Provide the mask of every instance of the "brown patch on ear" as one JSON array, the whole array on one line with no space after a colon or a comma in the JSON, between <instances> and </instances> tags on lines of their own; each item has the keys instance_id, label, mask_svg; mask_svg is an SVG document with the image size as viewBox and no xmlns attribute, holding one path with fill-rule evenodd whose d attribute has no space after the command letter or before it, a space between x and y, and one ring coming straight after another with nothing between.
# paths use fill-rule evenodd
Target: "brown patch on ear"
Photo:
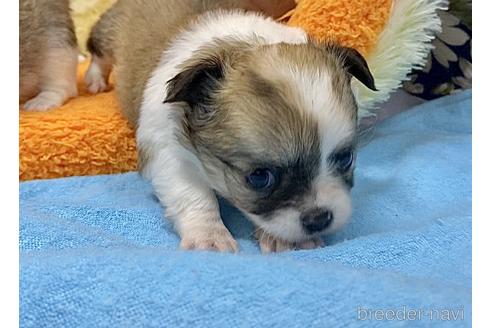
<instances>
[{"instance_id":1,"label":"brown patch on ear","mask_svg":"<svg viewBox=\"0 0 492 328\"><path fill-rule=\"evenodd\" d=\"M226 75L232 71L236 62L251 46L238 41L217 40L211 44L196 51L194 55L181 66L181 72L167 82L167 94L164 103L184 102L190 105L185 108L185 117L188 128L193 130L206 125L210 123L216 115L216 111L218 107L216 98L225 83Z\"/></svg>"},{"instance_id":2,"label":"brown patch on ear","mask_svg":"<svg viewBox=\"0 0 492 328\"><path fill-rule=\"evenodd\" d=\"M218 87L219 81L224 77L224 63L222 63L220 58L216 57L204 60L198 60L186 68L169 81L167 87L167 96L163 103L181 102L185 102L193 107L207 102L211 92Z\"/></svg>"},{"instance_id":3,"label":"brown patch on ear","mask_svg":"<svg viewBox=\"0 0 492 328\"><path fill-rule=\"evenodd\" d=\"M242 41L224 40L217 40L197 50L191 58L181 65L181 72L167 82L167 95L164 102L187 102L191 107L208 101L211 93L220 86L221 81L240 56L252 46Z\"/></svg>"},{"instance_id":4,"label":"brown patch on ear","mask_svg":"<svg viewBox=\"0 0 492 328\"><path fill-rule=\"evenodd\" d=\"M355 49L348 47L343 47L338 44L334 43L330 43L327 45L318 45L323 47L330 53L335 55L342 62L343 68L346 72L358 80L368 88L374 91L378 91L375 85L375 81L373 76L364 57ZM309 41L316 43L316 41L312 39Z\"/></svg>"},{"instance_id":5,"label":"brown patch on ear","mask_svg":"<svg viewBox=\"0 0 492 328\"><path fill-rule=\"evenodd\" d=\"M354 77L362 83L368 88L374 91L378 91L375 85L374 78L370 70L364 57L356 50L352 48L346 47L342 47L342 57L344 65L348 73Z\"/></svg>"},{"instance_id":6,"label":"brown patch on ear","mask_svg":"<svg viewBox=\"0 0 492 328\"><path fill-rule=\"evenodd\" d=\"M208 54L207 52L197 51L199 52L183 65L182 71L173 78L167 82L167 95L164 103L184 102L188 104L184 110L184 117L183 126L185 131L189 131L209 124L214 116L217 106L214 99L214 95L218 92L226 70L226 58L221 54Z\"/></svg>"}]
</instances>

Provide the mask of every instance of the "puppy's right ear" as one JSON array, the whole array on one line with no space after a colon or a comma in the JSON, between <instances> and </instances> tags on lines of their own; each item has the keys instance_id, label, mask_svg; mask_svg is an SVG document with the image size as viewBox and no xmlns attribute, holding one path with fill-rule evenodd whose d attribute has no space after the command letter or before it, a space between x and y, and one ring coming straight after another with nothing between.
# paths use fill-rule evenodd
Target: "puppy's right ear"
<instances>
[{"instance_id":1,"label":"puppy's right ear","mask_svg":"<svg viewBox=\"0 0 492 328\"><path fill-rule=\"evenodd\" d=\"M375 85L375 81L373 76L365 59L356 49L342 46L334 42L329 42L328 44L324 45L324 49L333 55L339 58L343 67L347 73L351 76L355 78L363 84L368 88L374 91L378 91Z\"/></svg>"},{"instance_id":2,"label":"puppy's right ear","mask_svg":"<svg viewBox=\"0 0 492 328\"><path fill-rule=\"evenodd\" d=\"M378 91L375 85L375 81L373 76L364 57L356 50L352 48L346 47L342 47L343 51L342 52L343 64L346 69L348 73L358 80L368 88L374 91Z\"/></svg>"},{"instance_id":3,"label":"puppy's right ear","mask_svg":"<svg viewBox=\"0 0 492 328\"><path fill-rule=\"evenodd\" d=\"M192 108L199 106L206 106L210 104L213 93L217 90L224 75L224 62L218 57L212 57L210 58L193 60L192 62L187 64L183 70L173 78L167 82L167 96L163 103L186 102Z\"/></svg>"}]
</instances>

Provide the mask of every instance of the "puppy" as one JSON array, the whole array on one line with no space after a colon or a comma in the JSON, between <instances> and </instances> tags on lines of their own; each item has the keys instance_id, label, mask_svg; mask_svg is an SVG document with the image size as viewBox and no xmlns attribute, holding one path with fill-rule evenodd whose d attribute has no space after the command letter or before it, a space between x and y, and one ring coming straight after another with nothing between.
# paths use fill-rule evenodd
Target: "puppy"
<instances>
[{"instance_id":1,"label":"puppy","mask_svg":"<svg viewBox=\"0 0 492 328\"><path fill-rule=\"evenodd\" d=\"M347 221L351 213L350 191L353 181L356 140L357 108L350 82L352 76L375 91L374 80L363 57L355 50L332 44L319 44L309 39L302 29L285 26L257 12L251 1L145 0L120 0L101 19L93 29L88 45L93 58L85 80L93 91L105 90L111 66L115 65L115 86L123 111L136 127L141 174L152 182L156 194L180 236L182 249L201 249L236 252L238 245L222 222L216 194L224 197L244 213L257 227L257 236L263 252L316 247L322 244L320 236L337 230Z\"/></svg>"},{"instance_id":2,"label":"puppy","mask_svg":"<svg viewBox=\"0 0 492 328\"><path fill-rule=\"evenodd\" d=\"M20 51L19 73L20 83L19 88L20 102L24 104L22 108L33 111L42 111L62 105L67 99L77 95L76 74L78 55L74 26L70 15L69 0L20 0L19 6L20 10L19 15L20 37L19 41Z\"/></svg>"}]
</instances>

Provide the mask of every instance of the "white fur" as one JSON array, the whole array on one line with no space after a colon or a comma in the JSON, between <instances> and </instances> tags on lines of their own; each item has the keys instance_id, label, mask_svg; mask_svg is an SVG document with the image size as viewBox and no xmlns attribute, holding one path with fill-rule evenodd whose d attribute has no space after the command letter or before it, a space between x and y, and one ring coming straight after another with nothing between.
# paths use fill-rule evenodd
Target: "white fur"
<instances>
[{"instance_id":1,"label":"white fur","mask_svg":"<svg viewBox=\"0 0 492 328\"><path fill-rule=\"evenodd\" d=\"M326 173L321 173L315 181L314 186L315 204L319 207L327 207L332 210L333 221L325 233L331 233L336 231L346 224L350 217L352 209L351 202L351 198L349 192L341 182L332 178Z\"/></svg>"},{"instance_id":2,"label":"white fur","mask_svg":"<svg viewBox=\"0 0 492 328\"><path fill-rule=\"evenodd\" d=\"M87 88L89 92L94 94L108 90L108 79L111 71L112 65L112 61L108 58L104 58L93 55L91 61L91 63L86 73L85 77L85 81Z\"/></svg>"},{"instance_id":3,"label":"white fur","mask_svg":"<svg viewBox=\"0 0 492 328\"><path fill-rule=\"evenodd\" d=\"M344 105L340 102L334 93L332 85L332 74L327 68L319 67L313 72L300 71L292 67L284 67L280 66L276 70L284 75L285 80L290 82L293 85L290 91L298 93L293 99L299 99L298 108L306 111L309 115L313 115L318 123L318 129L321 141L322 158L326 158L339 146L345 141L350 140L355 132L353 122L350 116L352 108L343 108ZM327 160L321 162L323 171L327 171Z\"/></svg>"},{"instance_id":4,"label":"white fur","mask_svg":"<svg viewBox=\"0 0 492 328\"><path fill-rule=\"evenodd\" d=\"M162 91L165 83L179 73L178 66L193 56L194 51L218 38L232 37L236 39L248 41L253 38L259 38L264 44L287 43L303 43L307 41L306 35L301 29L284 26L258 14L248 13L215 12L206 14L190 29L182 33L163 54L160 62L148 83L144 95L137 134L138 145L147 148L152 154L151 159L143 171L143 175L151 180L158 197L166 209L167 216L175 220L176 229L186 243L185 248L205 248L210 245L210 235L215 239L215 248L222 250L235 250L237 246L231 241L231 237L221 220L216 196L211 188L212 184L198 158L191 152L183 147L177 139L176 134L179 129L179 118L173 108L176 104L162 104L166 96Z\"/></svg>"},{"instance_id":5,"label":"white fur","mask_svg":"<svg viewBox=\"0 0 492 328\"><path fill-rule=\"evenodd\" d=\"M295 241L306 239L306 233L304 232L299 218L301 214L297 209L291 208L290 208L277 211L276 216L269 220L265 220L260 217L261 216L244 213L258 226L259 226L269 234L284 240Z\"/></svg>"}]
</instances>

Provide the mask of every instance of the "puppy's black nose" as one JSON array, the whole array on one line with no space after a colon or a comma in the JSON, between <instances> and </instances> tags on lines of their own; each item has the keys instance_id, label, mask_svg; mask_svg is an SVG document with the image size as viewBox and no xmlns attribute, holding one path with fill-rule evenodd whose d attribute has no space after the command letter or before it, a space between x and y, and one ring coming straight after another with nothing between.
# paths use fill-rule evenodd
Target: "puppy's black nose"
<instances>
[{"instance_id":1,"label":"puppy's black nose","mask_svg":"<svg viewBox=\"0 0 492 328\"><path fill-rule=\"evenodd\" d=\"M326 208L317 208L304 213L301 218L302 224L304 228L307 232L311 234L316 232L320 232L329 226L333 220L333 216L331 211Z\"/></svg>"}]
</instances>

